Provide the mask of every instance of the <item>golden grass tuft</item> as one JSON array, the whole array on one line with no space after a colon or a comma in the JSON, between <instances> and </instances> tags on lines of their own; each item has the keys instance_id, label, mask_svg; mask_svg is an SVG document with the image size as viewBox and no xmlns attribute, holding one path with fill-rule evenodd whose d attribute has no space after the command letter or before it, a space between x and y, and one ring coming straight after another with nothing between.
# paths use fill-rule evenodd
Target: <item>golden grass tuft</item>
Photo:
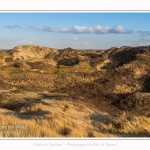
<instances>
[{"instance_id":1,"label":"golden grass tuft","mask_svg":"<svg viewBox=\"0 0 150 150\"><path fill-rule=\"evenodd\" d=\"M34 104L30 106L24 106L19 109L19 113L22 114L27 114L25 115L34 114L40 113L43 109L43 105L40 103L36 104Z\"/></svg>"}]
</instances>

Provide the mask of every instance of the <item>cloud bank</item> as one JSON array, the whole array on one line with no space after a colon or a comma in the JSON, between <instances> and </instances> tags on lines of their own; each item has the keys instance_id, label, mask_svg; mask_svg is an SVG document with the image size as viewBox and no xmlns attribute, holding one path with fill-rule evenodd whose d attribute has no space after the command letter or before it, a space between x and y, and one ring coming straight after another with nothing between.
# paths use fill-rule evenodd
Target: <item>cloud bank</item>
<instances>
[{"instance_id":1,"label":"cloud bank","mask_svg":"<svg viewBox=\"0 0 150 150\"><path fill-rule=\"evenodd\" d=\"M125 29L121 26L120 25L116 26L114 26L111 30L109 26L100 26L100 25L92 27L81 26L75 25L74 27L70 28L57 28L46 26L42 28L39 28L35 26L28 26L29 29L36 31L50 32L61 33L79 34L105 34L109 33L122 34L129 34L134 33L134 31L129 29Z\"/></svg>"},{"instance_id":2,"label":"cloud bank","mask_svg":"<svg viewBox=\"0 0 150 150\"><path fill-rule=\"evenodd\" d=\"M5 25L2 27L10 29L17 28L23 28L19 25Z\"/></svg>"},{"instance_id":3,"label":"cloud bank","mask_svg":"<svg viewBox=\"0 0 150 150\"><path fill-rule=\"evenodd\" d=\"M138 33L141 34L139 35L143 37L150 36L150 31L138 31Z\"/></svg>"}]
</instances>

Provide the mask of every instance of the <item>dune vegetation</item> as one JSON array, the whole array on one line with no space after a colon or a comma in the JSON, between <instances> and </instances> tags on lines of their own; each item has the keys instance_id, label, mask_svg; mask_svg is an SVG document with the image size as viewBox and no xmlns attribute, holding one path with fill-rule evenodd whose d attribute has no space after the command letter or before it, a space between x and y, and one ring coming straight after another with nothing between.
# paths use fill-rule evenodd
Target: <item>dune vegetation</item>
<instances>
[{"instance_id":1,"label":"dune vegetation","mask_svg":"<svg viewBox=\"0 0 150 150\"><path fill-rule=\"evenodd\" d=\"M71 47L60 50L46 47L30 45L24 45L22 46L18 46L10 50L1 50L0 53L0 137L85 137L150 137L150 67L150 46L144 46L134 47L124 46L119 48L113 47L107 50L78 50L70 48Z\"/></svg>"}]
</instances>

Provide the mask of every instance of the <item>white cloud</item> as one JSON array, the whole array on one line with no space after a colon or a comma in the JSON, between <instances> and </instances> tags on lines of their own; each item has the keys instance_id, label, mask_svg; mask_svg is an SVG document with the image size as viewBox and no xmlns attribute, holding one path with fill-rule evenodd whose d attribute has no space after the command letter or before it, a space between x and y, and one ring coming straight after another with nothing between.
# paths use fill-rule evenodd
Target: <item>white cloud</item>
<instances>
[{"instance_id":1,"label":"white cloud","mask_svg":"<svg viewBox=\"0 0 150 150\"><path fill-rule=\"evenodd\" d=\"M109 26L103 26L105 27L101 26L98 25L98 26L93 27L93 28L95 32L95 33L100 34L104 34L109 32Z\"/></svg>"},{"instance_id":2,"label":"white cloud","mask_svg":"<svg viewBox=\"0 0 150 150\"><path fill-rule=\"evenodd\" d=\"M127 33L125 34L133 33L133 31L128 29L124 29L122 26L118 25L119 26L115 26L109 31L112 33L118 33L116 34Z\"/></svg>"},{"instance_id":3,"label":"white cloud","mask_svg":"<svg viewBox=\"0 0 150 150\"><path fill-rule=\"evenodd\" d=\"M94 33L94 31L93 27L80 26L76 25L74 27L70 29L70 32L75 34L84 33Z\"/></svg>"},{"instance_id":4,"label":"white cloud","mask_svg":"<svg viewBox=\"0 0 150 150\"><path fill-rule=\"evenodd\" d=\"M44 28L39 28L35 26L28 26L28 28L29 28L36 31L52 32L59 33L63 33L78 34L103 34L112 33L119 34L117 33L124 34L129 34L133 33L133 31L128 29L124 29L123 27L119 25L120 26L114 26L111 30L109 26L100 26L100 25L92 27L80 26L76 25L72 28L57 28L45 26Z\"/></svg>"}]
</instances>

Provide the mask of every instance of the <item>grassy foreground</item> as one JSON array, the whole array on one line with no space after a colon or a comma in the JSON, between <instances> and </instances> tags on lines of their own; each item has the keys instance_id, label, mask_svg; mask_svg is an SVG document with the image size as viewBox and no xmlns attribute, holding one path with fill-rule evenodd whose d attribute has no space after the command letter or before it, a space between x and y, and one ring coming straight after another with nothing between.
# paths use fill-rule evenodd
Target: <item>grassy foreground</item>
<instances>
[{"instance_id":1,"label":"grassy foreground","mask_svg":"<svg viewBox=\"0 0 150 150\"><path fill-rule=\"evenodd\" d=\"M5 95L8 99L2 102L2 100L0 105L8 109L0 109L1 113L0 114L0 136L3 137L150 137L150 118L142 116L128 116L124 111L121 115L115 116L110 115L91 108L87 106L83 103L75 102L68 98L61 97L61 95L56 98L54 94L46 94L37 93L29 92L19 93L15 95L18 99L20 97L24 98L19 100L14 100L11 105L10 100L12 101L12 93L10 97ZM27 102L23 101L28 95Z\"/></svg>"}]
</instances>

